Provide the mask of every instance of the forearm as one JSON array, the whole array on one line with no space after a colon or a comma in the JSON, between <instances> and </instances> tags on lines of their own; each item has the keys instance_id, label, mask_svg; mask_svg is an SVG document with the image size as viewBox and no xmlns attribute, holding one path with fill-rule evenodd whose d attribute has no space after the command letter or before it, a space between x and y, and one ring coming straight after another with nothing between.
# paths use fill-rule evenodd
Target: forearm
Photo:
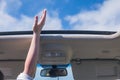
<instances>
[{"instance_id":1,"label":"forearm","mask_svg":"<svg viewBox=\"0 0 120 80\"><path fill-rule=\"evenodd\" d=\"M40 19L40 22L38 22L38 16L35 17L35 21L33 27L33 35L30 47L28 53L27 57L25 62L24 69L23 73L27 74L32 77L34 76L36 68L37 60L38 60L39 50L40 39L40 35L43 25L44 27L46 16L46 10L44 10L42 15Z\"/></svg>"},{"instance_id":2,"label":"forearm","mask_svg":"<svg viewBox=\"0 0 120 80\"><path fill-rule=\"evenodd\" d=\"M37 60L38 60L39 50L39 45L40 41L39 43L40 39L40 34L38 33L33 33L33 37L31 43L28 53L25 63L24 72L25 73L31 76L33 76L35 72L36 68Z\"/></svg>"}]
</instances>

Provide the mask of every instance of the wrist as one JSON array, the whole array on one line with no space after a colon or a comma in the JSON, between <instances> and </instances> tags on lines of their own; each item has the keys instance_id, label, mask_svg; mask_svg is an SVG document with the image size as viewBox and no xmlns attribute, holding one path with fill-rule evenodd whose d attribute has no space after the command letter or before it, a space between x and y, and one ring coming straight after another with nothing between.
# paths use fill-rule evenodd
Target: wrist
<instances>
[{"instance_id":1,"label":"wrist","mask_svg":"<svg viewBox=\"0 0 120 80\"><path fill-rule=\"evenodd\" d=\"M33 32L33 35L38 36L40 36L40 32Z\"/></svg>"}]
</instances>

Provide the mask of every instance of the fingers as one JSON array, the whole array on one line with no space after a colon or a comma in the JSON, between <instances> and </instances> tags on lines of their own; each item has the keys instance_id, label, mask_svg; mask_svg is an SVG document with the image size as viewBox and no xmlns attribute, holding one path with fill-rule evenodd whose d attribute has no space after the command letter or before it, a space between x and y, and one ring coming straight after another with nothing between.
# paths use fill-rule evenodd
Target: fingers
<instances>
[{"instance_id":1,"label":"fingers","mask_svg":"<svg viewBox=\"0 0 120 80\"><path fill-rule=\"evenodd\" d=\"M38 16L35 16L34 23L33 27L34 25L35 27L38 23Z\"/></svg>"},{"instance_id":2,"label":"fingers","mask_svg":"<svg viewBox=\"0 0 120 80\"><path fill-rule=\"evenodd\" d=\"M42 15L40 19L40 21L38 25L41 26L43 26L45 23L46 15L46 11L47 13L46 9L44 9Z\"/></svg>"},{"instance_id":3,"label":"fingers","mask_svg":"<svg viewBox=\"0 0 120 80\"><path fill-rule=\"evenodd\" d=\"M42 15L40 19L40 22L38 22L38 16L35 16L33 28L34 33L35 32L40 32L41 31L43 26L44 26L46 17L46 9L44 9Z\"/></svg>"}]
</instances>

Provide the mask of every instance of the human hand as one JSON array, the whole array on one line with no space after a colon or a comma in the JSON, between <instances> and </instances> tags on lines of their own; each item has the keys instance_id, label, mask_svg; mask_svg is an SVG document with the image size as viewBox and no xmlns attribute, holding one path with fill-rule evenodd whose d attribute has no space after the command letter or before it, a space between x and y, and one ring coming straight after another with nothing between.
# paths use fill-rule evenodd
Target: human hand
<instances>
[{"instance_id":1,"label":"human hand","mask_svg":"<svg viewBox=\"0 0 120 80\"><path fill-rule=\"evenodd\" d=\"M40 18L40 22L38 22L38 16L35 16L35 18L33 28L33 33L37 33L40 34L45 23L46 17L46 11L47 13L46 9L44 9L41 17Z\"/></svg>"}]
</instances>

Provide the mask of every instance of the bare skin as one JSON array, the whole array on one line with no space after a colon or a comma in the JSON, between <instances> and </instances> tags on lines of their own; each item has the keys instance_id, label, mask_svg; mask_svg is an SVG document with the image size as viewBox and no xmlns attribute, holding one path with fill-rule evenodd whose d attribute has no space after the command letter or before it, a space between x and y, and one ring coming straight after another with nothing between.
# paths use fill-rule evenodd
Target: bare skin
<instances>
[{"instance_id":1,"label":"bare skin","mask_svg":"<svg viewBox=\"0 0 120 80\"><path fill-rule=\"evenodd\" d=\"M34 77L36 69L36 65L38 60L39 50L40 36L40 34L45 23L46 17L46 10L43 10L42 16L40 17L40 21L38 21L38 16L35 16L35 18L33 28L33 35L30 47L25 61L23 73L27 74L32 77Z\"/></svg>"}]
</instances>

